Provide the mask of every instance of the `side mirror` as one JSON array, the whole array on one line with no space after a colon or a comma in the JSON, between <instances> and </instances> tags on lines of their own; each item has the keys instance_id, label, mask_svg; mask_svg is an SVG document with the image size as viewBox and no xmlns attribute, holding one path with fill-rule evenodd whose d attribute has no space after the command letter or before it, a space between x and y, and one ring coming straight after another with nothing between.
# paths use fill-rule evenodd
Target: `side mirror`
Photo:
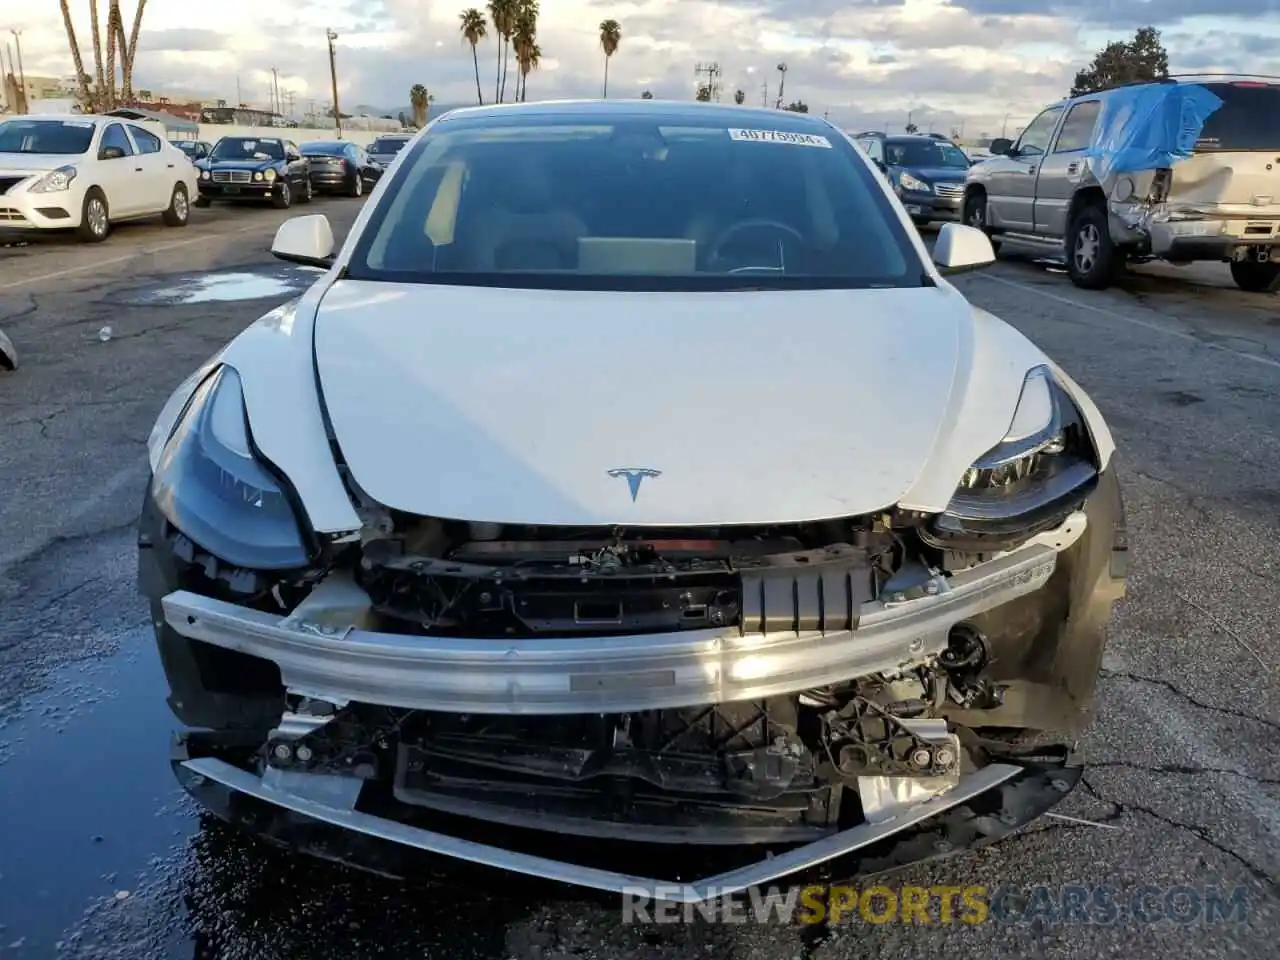
<instances>
[{"instance_id":1,"label":"side mirror","mask_svg":"<svg viewBox=\"0 0 1280 960\"><path fill-rule=\"evenodd\" d=\"M994 139L991 143L989 149L992 155L1009 155L1013 145L1011 140L1002 137Z\"/></svg>"},{"instance_id":2,"label":"side mirror","mask_svg":"<svg viewBox=\"0 0 1280 960\"><path fill-rule=\"evenodd\" d=\"M933 261L944 275L970 271L992 264L995 260L995 251L989 238L981 229L954 223L943 223L932 251Z\"/></svg>"},{"instance_id":3,"label":"side mirror","mask_svg":"<svg viewBox=\"0 0 1280 960\"><path fill-rule=\"evenodd\" d=\"M0 370L5 370L12 371L17 369L18 365L18 358L16 349L12 342L4 332L0 329Z\"/></svg>"},{"instance_id":4,"label":"side mirror","mask_svg":"<svg viewBox=\"0 0 1280 960\"><path fill-rule=\"evenodd\" d=\"M880 159L875 159L873 161L879 170L884 174L888 174L888 167L885 161Z\"/></svg>"},{"instance_id":5,"label":"side mirror","mask_svg":"<svg viewBox=\"0 0 1280 960\"><path fill-rule=\"evenodd\" d=\"M195 150L195 159L203 159L207 157L209 151L203 147L196 147Z\"/></svg>"},{"instance_id":6,"label":"side mirror","mask_svg":"<svg viewBox=\"0 0 1280 960\"><path fill-rule=\"evenodd\" d=\"M286 160L290 162L298 161L302 158L300 153L292 151L288 151L286 154Z\"/></svg>"},{"instance_id":7,"label":"side mirror","mask_svg":"<svg viewBox=\"0 0 1280 960\"><path fill-rule=\"evenodd\" d=\"M99 155L99 160L110 160L123 158L125 154L122 148L114 146L106 146L101 149Z\"/></svg>"},{"instance_id":8,"label":"side mirror","mask_svg":"<svg viewBox=\"0 0 1280 960\"><path fill-rule=\"evenodd\" d=\"M329 221L322 213L291 218L278 227L270 252L277 258L288 262L327 269L332 263L334 256L334 239Z\"/></svg>"}]
</instances>

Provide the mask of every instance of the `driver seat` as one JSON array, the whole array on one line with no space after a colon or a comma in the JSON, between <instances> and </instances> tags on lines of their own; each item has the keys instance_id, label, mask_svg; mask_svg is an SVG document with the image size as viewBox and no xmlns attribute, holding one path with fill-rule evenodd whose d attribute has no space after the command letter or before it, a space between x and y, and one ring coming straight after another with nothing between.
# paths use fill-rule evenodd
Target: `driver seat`
<instances>
[{"instance_id":1,"label":"driver seat","mask_svg":"<svg viewBox=\"0 0 1280 960\"><path fill-rule=\"evenodd\" d=\"M577 265L577 240L589 233L587 225L573 213L558 205L549 179L541 169L531 164L488 168L477 173L472 182L481 188L473 193L468 217L481 228L469 238L469 262L477 272L574 269Z\"/></svg>"}]
</instances>

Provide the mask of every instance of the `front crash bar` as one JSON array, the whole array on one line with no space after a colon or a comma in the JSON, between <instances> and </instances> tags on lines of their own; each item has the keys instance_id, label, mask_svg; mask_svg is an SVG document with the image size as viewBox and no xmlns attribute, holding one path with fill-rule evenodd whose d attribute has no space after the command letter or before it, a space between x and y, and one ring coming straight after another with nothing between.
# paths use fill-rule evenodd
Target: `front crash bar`
<instances>
[{"instance_id":1,"label":"front crash bar","mask_svg":"<svg viewBox=\"0 0 1280 960\"><path fill-rule=\"evenodd\" d=\"M672 902L698 903L723 897L824 864L905 830L989 791L1022 772L1022 766L994 763L965 776L951 790L907 808L887 821L863 824L750 865L684 885L558 861L430 831L357 811L349 805L337 806L271 786L260 777L212 756L182 760L176 764L184 786L198 798L211 782L299 816L390 843L514 873L618 894L661 891L661 898Z\"/></svg>"},{"instance_id":2,"label":"front crash bar","mask_svg":"<svg viewBox=\"0 0 1280 960\"><path fill-rule=\"evenodd\" d=\"M604 637L451 638L325 628L182 590L163 597L164 620L178 635L275 662L288 692L341 705L356 702L407 709L486 714L551 715L630 712L688 707L793 694L877 673L891 673L925 661L945 650L953 626L1043 587L1056 568L1057 553L1051 546L1030 544L1020 550L949 577L935 576L927 585L930 595L899 602L870 601L859 606L857 626L851 630L780 630L744 634L738 626L641 635Z\"/></svg>"}]
</instances>

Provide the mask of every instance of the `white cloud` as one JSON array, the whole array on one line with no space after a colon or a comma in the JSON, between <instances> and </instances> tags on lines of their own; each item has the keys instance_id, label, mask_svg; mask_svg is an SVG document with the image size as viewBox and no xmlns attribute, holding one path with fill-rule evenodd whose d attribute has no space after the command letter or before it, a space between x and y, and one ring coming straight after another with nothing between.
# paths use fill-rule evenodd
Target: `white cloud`
<instances>
[{"instance_id":1,"label":"white cloud","mask_svg":"<svg viewBox=\"0 0 1280 960\"><path fill-rule=\"evenodd\" d=\"M1068 89L1071 77L1105 38L1122 35L1132 20L1160 7L1145 0L1112 0L1084 5L1089 21L1060 4L1022 0L774 0L543 0L539 31L544 63L528 84L531 97L598 96L603 63L595 25L608 16L622 22L623 42L610 67L610 95L635 97L646 87L660 97L692 97L695 62L719 62L724 100L740 87L751 104L776 96L778 62L787 62L786 95L851 126L903 124L910 109L921 126L944 130L965 118L968 131L999 129L1007 113L1013 126ZM299 104L330 99L325 28L336 29L340 93L344 106L374 104L390 110L406 106L411 84L425 83L441 105L474 102L476 84L470 50L458 34L458 15L467 0L312 0L276 5L249 0L197 4L190 0L148 0L134 85L168 93L234 99L238 82L243 99L265 102L274 66ZM1262 69L1269 50L1258 38L1280 37L1280 2L1261 0L1245 35L1240 19L1205 17L1215 0L1177 0L1166 37L1174 65ZM0 0L0 23L21 28L24 67L30 75L68 75L73 71L57 4ZM490 38L479 49L480 85L488 100L494 94L496 45ZM70 0L81 47L92 72L87 0Z\"/></svg>"}]
</instances>

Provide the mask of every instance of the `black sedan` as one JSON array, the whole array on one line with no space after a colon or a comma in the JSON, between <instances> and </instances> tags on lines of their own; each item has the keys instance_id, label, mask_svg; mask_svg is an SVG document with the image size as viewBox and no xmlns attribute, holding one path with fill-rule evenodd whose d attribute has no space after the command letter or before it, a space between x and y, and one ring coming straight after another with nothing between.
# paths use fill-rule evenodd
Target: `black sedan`
<instances>
[{"instance_id":1,"label":"black sedan","mask_svg":"<svg viewBox=\"0 0 1280 960\"><path fill-rule=\"evenodd\" d=\"M345 141L317 141L303 144L301 150L310 163L310 182L315 192L326 192L339 193L353 197L361 197L377 182L383 171L382 166L371 159L364 149L353 143Z\"/></svg>"},{"instance_id":2,"label":"black sedan","mask_svg":"<svg viewBox=\"0 0 1280 960\"><path fill-rule=\"evenodd\" d=\"M270 200L276 208L286 209L295 201L309 202L313 194L310 178L310 161L304 157L294 142L278 138L228 136L220 139L206 158L196 162L199 173L197 207L208 207L213 200Z\"/></svg>"}]
</instances>

